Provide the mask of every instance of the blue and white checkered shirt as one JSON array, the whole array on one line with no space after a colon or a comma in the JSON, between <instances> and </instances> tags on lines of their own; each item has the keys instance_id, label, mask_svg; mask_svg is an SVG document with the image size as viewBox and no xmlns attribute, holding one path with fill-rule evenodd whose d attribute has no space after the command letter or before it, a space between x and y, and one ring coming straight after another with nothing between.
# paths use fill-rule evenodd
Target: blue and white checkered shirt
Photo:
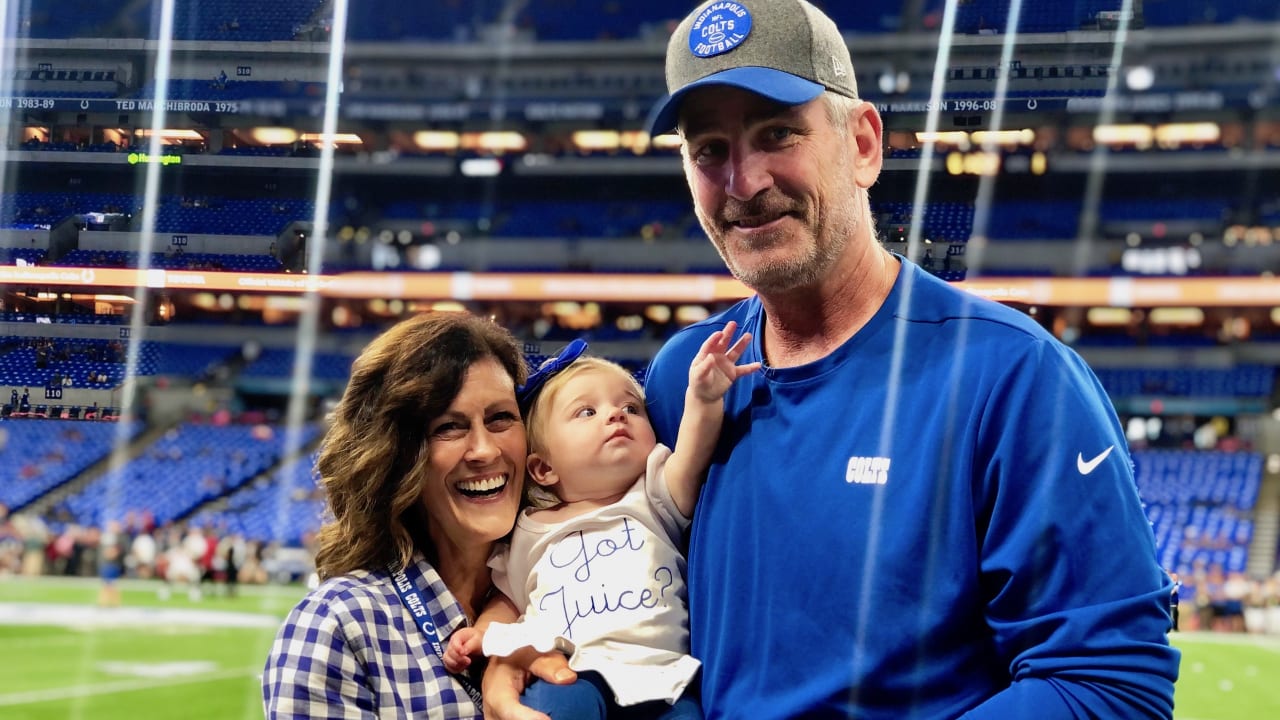
<instances>
[{"instance_id":1,"label":"blue and white checkered shirt","mask_svg":"<svg viewBox=\"0 0 1280 720\"><path fill-rule=\"evenodd\" d=\"M475 706L462 684L446 672L442 662L402 602L387 572L358 571L323 582L292 610L277 635L264 670L263 693L267 719L428 718L435 720L482 719L481 709ZM420 590L444 644L456 629L467 625L465 614L434 568L419 556L406 570L407 578Z\"/></svg>"}]
</instances>

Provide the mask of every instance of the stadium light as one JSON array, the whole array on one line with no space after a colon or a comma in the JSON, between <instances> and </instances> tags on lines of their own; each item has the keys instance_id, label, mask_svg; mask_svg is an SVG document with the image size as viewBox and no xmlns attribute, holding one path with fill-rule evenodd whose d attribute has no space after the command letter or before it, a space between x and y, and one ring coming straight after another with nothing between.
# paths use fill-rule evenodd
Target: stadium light
<instances>
[{"instance_id":1,"label":"stadium light","mask_svg":"<svg viewBox=\"0 0 1280 720\"><path fill-rule=\"evenodd\" d=\"M468 158L462 160L459 165L459 169L462 175L466 177L493 177L499 175L502 169L502 163L499 159L493 158Z\"/></svg>"},{"instance_id":2,"label":"stadium light","mask_svg":"<svg viewBox=\"0 0 1280 720\"><path fill-rule=\"evenodd\" d=\"M974 152L965 154L964 165L965 173L980 176L992 176L998 174L1001 164L1001 157L999 153L983 152Z\"/></svg>"},{"instance_id":3,"label":"stadium light","mask_svg":"<svg viewBox=\"0 0 1280 720\"><path fill-rule=\"evenodd\" d=\"M652 322L660 324L664 324L670 321L672 317L671 307L665 305L650 305L645 308L644 313L645 317Z\"/></svg>"},{"instance_id":4,"label":"stadium light","mask_svg":"<svg viewBox=\"0 0 1280 720\"><path fill-rule=\"evenodd\" d=\"M326 143L331 143L335 146L344 145L362 145L363 141L359 136L353 133L334 133L330 134L320 133L303 133L300 137L301 141L314 143L318 146L322 146Z\"/></svg>"},{"instance_id":5,"label":"stadium light","mask_svg":"<svg viewBox=\"0 0 1280 720\"><path fill-rule=\"evenodd\" d=\"M971 145L969 134L963 131L939 131L935 132L922 131L914 133L917 142L922 144L931 143L954 146L962 150L968 150Z\"/></svg>"},{"instance_id":6,"label":"stadium light","mask_svg":"<svg viewBox=\"0 0 1280 720\"><path fill-rule=\"evenodd\" d=\"M1203 325L1204 319L1204 311L1197 307L1158 307L1152 309L1149 314L1149 322L1154 325L1195 326Z\"/></svg>"},{"instance_id":7,"label":"stadium light","mask_svg":"<svg viewBox=\"0 0 1280 720\"><path fill-rule=\"evenodd\" d=\"M894 75L891 69L887 69L879 74L877 81L879 89L882 94L890 94L896 91L896 84Z\"/></svg>"},{"instance_id":8,"label":"stadium light","mask_svg":"<svg viewBox=\"0 0 1280 720\"><path fill-rule=\"evenodd\" d=\"M1156 126L1154 133L1155 140L1161 147L1174 148L1184 144L1205 144L1218 142L1221 137L1221 130L1218 124L1214 122L1197 122L1195 123L1176 123L1164 124Z\"/></svg>"},{"instance_id":9,"label":"stadium light","mask_svg":"<svg viewBox=\"0 0 1280 720\"><path fill-rule=\"evenodd\" d=\"M667 134L652 138L652 148L660 150L679 150L683 141L677 134Z\"/></svg>"},{"instance_id":10,"label":"stadium light","mask_svg":"<svg viewBox=\"0 0 1280 720\"><path fill-rule=\"evenodd\" d=\"M413 138L414 143L418 148L428 151L455 151L459 148L461 140L458 132L450 131L421 130L414 133Z\"/></svg>"},{"instance_id":11,"label":"stadium light","mask_svg":"<svg viewBox=\"0 0 1280 720\"><path fill-rule=\"evenodd\" d=\"M264 145L286 145L295 142L298 138L298 132L292 128L284 127L255 127L250 131L250 136L254 141Z\"/></svg>"},{"instance_id":12,"label":"stadium light","mask_svg":"<svg viewBox=\"0 0 1280 720\"><path fill-rule=\"evenodd\" d=\"M465 305L456 301L437 301L429 305L428 309L433 312L468 312Z\"/></svg>"},{"instance_id":13,"label":"stadium light","mask_svg":"<svg viewBox=\"0 0 1280 720\"><path fill-rule=\"evenodd\" d=\"M1043 175L1047 172L1047 155L1043 152L1035 152L1031 157L1030 169L1033 174L1038 176Z\"/></svg>"},{"instance_id":14,"label":"stadium light","mask_svg":"<svg viewBox=\"0 0 1280 720\"><path fill-rule=\"evenodd\" d=\"M993 152L973 152L969 153L951 152L946 157L946 167L949 174L954 175L968 174L969 175L986 176L998 174L1001 166L1001 154Z\"/></svg>"},{"instance_id":15,"label":"stadium light","mask_svg":"<svg viewBox=\"0 0 1280 720\"><path fill-rule=\"evenodd\" d=\"M202 141L206 138L195 130L189 129L162 129L154 133L164 140L183 140ZM152 129L141 128L134 130L134 134L139 137L149 138L153 133Z\"/></svg>"},{"instance_id":16,"label":"stadium light","mask_svg":"<svg viewBox=\"0 0 1280 720\"><path fill-rule=\"evenodd\" d=\"M626 332L635 332L643 329L644 325L644 319L638 315L626 315L618 317L615 321L615 326L620 330Z\"/></svg>"},{"instance_id":17,"label":"stadium light","mask_svg":"<svg viewBox=\"0 0 1280 720\"><path fill-rule=\"evenodd\" d=\"M629 149L635 154L640 155L645 153L650 148L650 138L648 133L644 131L632 130L634 131L623 131L620 135L619 140L621 147Z\"/></svg>"},{"instance_id":18,"label":"stadium light","mask_svg":"<svg viewBox=\"0 0 1280 720\"><path fill-rule=\"evenodd\" d=\"M620 147L621 141L619 132L611 130L579 130L572 133L572 141L577 149L583 151L605 151L616 150Z\"/></svg>"},{"instance_id":19,"label":"stadium light","mask_svg":"<svg viewBox=\"0 0 1280 720\"><path fill-rule=\"evenodd\" d=\"M1096 142L1111 146L1133 145L1139 148L1147 148L1152 144L1154 133L1153 129L1150 125L1134 124L1123 125L1113 124L1097 125L1093 130L1093 138Z\"/></svg>"},{"instance_id":20,"label":"stadium light","mask_svg":"<svg viewBox=\"0 0 1280 720\"><path fill-rule=\"evenodd\" d=\"M1035 139L1035 132L1029 128L1019 130L985 131L976 131L971 134L970 138L972 142L980 146L992 145L1009 146L1031 145Z\"/></svg>"},{"instance_id":21,"label":"stadium light","mask_svg":"<svg viewBox=\"0 0 1280 720\"><path fill-rule=\"evenodd\" d=\"M461 137L461 147L470 150L482 150L500 154L506 152L522 152L528 148L528 141L521 133L513 131L464 132Z\"/></svg>"},{"instance_id":22,"label":"stadium light","mask_svg":"<svg viewBox=\"0 0 1280 720\"><path fill-rule=\"evenodd\" d=\"M1126 86L1132 91L1141 92L1150 89L1154 83L1155 74L1151 67L1144 65L1138 65L1128 69L1125 75Z\"/></svg>"},{"instance_id":23,"label":"stadium light","mask_svg":"<svg viewBox=\"0 0 1280 720\"><path fill-rule=\"evenodd\" d=\"M698 305L682 305L677 308L675 312L675 318L677 322L683 325L702 321L709 317L710 313L706 307Z\"/></svg>"},{"instance_id":24,"label":"stadium light","mask_svg":"<svg viewBox=\"0 0 1280 720\"><path fill-rule=\"evenodd\" d=\"M1132 321L1132 311L1126 308L1114 307L1094 307L1087 310L1086 317L1090 325L1097 327L1105 327L1126 326Z\"/></svg>"}]
</instances>

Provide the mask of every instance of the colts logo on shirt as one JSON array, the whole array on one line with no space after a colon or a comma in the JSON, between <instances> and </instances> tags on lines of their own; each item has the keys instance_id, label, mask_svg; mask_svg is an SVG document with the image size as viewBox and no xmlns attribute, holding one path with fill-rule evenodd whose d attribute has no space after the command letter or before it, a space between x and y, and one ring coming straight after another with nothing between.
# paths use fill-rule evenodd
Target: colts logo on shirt
<instances>
[{"instance_id":1,"label":"colts logo on shirt","mask_svg":"<svg viewBox=\"0 0 1280 720\"><path fill-rule=\"evenodd\" d=\"M691 53L698 58L708 58L733 50L745 40L752 28L752 17L747 8L735 1L715 2L700 13L691 26L688 42Z\"/></svg>"},{"instance_id":2,"label":"colts logo on shirt","mask_svg":"<svg viewBox=\"0 0 1280 720\"><path fill-rule=\"evenodd\" d=\"M867 457L853 456L849 458L846 473L846 482L852 484L868 484L883 485L887 483L888 473L891 460L885 457Z\"/></svg>"}]
</instances>

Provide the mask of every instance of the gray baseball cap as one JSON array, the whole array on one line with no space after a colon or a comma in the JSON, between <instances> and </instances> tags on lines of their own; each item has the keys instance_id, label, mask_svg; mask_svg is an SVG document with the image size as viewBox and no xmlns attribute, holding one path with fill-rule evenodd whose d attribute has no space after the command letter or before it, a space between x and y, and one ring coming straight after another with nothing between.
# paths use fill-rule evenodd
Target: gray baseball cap
<instances>
[{"instance_id":1,"label":"gray baseball cap","mask_svg":"<svg viewBox=\"0 0 1280 720\"><path fill-rule=\"evenodd\" d=\"M649 115L649 134L658 135L672 131L678 122L680 104L689 90L708 85L726 85L747 90L787 105L803 104L830 90L852 98L858 98L855 74L847 45L833 21L806 0L706 0L679 24L669 41L665 64L668 94Z\"/></svg>"}]
</instances>

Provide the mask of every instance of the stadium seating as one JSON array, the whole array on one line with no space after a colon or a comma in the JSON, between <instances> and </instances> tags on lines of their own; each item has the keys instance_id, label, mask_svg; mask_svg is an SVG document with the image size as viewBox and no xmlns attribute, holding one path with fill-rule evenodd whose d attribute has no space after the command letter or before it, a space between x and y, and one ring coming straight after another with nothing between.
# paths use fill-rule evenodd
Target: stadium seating
<instances>
[{"instance_id":1,"label":"stadium seating","mask_svg":"<svg viewBox=\"0 0 1280 720\"><path fill-rule=\"evenodd\" d=\"M903 225L920 224L923 237L936 241L948 241L963 242L968 240L972 232L974 209L970 203L931 203L926 206L922 217L915 213L911 203L903 202L872 203L872 211L881 218L881 224Z\"/></svg>"},{"instance_id":2,"label":"stadium seating","mask_svg":"<svg viewBox=\"0 0 1280 720\"><path fill-rule=\"evenodd\" d=\"M60 384L65 387L95 389L115 388L124 381L127 366L126 348L118 342L98 339L43 339L47 346L42 350L36 347L39 338L10 336L0 338L0 386L42 388L53 384L54 377L71 379L71 385ZM212 345L197 345L144 341L138 348L136 376L168 375L198 377L236 352L236 348Z\"/></svg>"},{"instance_id":3,"label":"stadium seating","mask_svg":"<svg viewBox=\"0 0 1280 720\"><path fill-rule=\"evenodd\" d=\"M310 220L314 214L314 201L309 199L231 198L202 198L200 204L185 202L181 196L169 196L164 198L158 212L156 231L164 233L196 233L238 235L276 235L290 222L302 219Z\"/></svg>"},{"instance_id":4,"label":"stadium seating","mask_svg":"<svg viewBox=\"0 0 1280 720\"><path fill-rule=\"evenodd\" d=\"M237 101L247 99L288 99L292 98L323 99L326 91L324 83L283 81L247 81L225 80L216 78L171 80L167 87L167 99L176 100ZM155 97L155 85L144 85L137 93L136 97L149 99Z\"/></svg>"},{"instance_id":5,"label":"stadium seating","mask_svg":"<svg viewBox=\"0 0 1280 720\"><path fill-rule=\"evenodd\" d=\"M49 192L21 191L0 194L0 227L10 228L27 227L33 224L52 225L73 214L117 212L127 214L137 213L142 206L141 198L132 194L91 192Z\"/></svg>"},{"instance_id":6,"label":"stadium seating","mask_svg":"<svg viewBox=\"0 0 1280 720\"><path fill-rule=\"evenodd\" d=\"M276 464L284 451L285 434L278 427L237 425L220 426L185 423L170 431L117 471L107 472L65 500L65 505L79 522L101 526L106 520L122 518L129 511L150 510L159 523L174 520L209 500L223 496ZM308 425L303 429L300 443L304 445L314 439L317 429Z\"/></svg>"},{"instance_id":7,"label":"stadium seating","mask_svg":"<svg viewBox=\"0 0 1280 720\"><path fill-rule=\"evenodd\" d=\"M42 248L0 248L0 264L11 265L23 264L30 265L36 265L43 261L47 254L46 250Z\"/></svg>"},{"instance_id":8,"label":"stadium seating","mask_svg":"<svg viewBox=\"0 0 1280 720\"><path fill-rule=\"evenodd\" d=\"M989 215L988 236L994 239L1006 239L1010 240L1025 239L1074 240L1078 234L1078 224L1082 206L1080 202L1068 200L1049 201L1008 201L1000 203Z\"/></svg>"},{"instance_id":9,"label":"stadium seating","mask_svg":"<svg viewBox=\"0 0 1280 720\"><path fill-rule=\"evenodd\" d=\"M116 442L131 440L141 429L141 423L87 423L75 420L47 419L49 420L5 421L0 429L0 503L12 510L19 509L75 477L108 454Z\"/></svg>"},{"instance_id":10,"label":"stadium seating","mask_svg":"<svg viewBox=\"0 0 1280 720\"><path fill-rule=\"evenodd\" d=\"M501 0L445 0L433 3L403 3L396 0L366 0L352 5L349 13L347 38L351 42L397 40L463 41L476 41L480 28L493 23L504 4Z\"/></svg>"},{"instance_id":11,"label":"stadium seating","mask_svg":"<svg viewBox=\"0 0 1280 720\"><path fill-rule=\"evenodd\" d=\"M267 348L255 359L243 368L240 376L248 378L285 378L292 376L297 353L291 349ZM349 375L353 357L338 353L317 352L313 355L311 377L315 379L346 380Z\"/></svg>"},{"instance_id":12,"label":"stadium seating","mask_svg":"<svg viewBox=\"0 0 1280 720\"><path fill-rule=\"evenodd\" d=\"M1201 368L1097 368L1095 372L1111 397L1160 396L1227 398L1266 398L1270 396L1276 381L1276 367L1262 365L1239 365L1232 368L1219 369Z\"/></svg>"},{"instance_id":13,"label":"stadium seating","mask_svg":"<svg viewBox=\"0 0 1280 720\"><path fill-rule=\"evenodd\" d=\"M128 0L31 0L19 17L18 37L38 38L105 37L110 21L128 4Z\"/></svg>"},{"instance_id":14,"label":"stadium seating","mask_svg":"<svg viewBox=\"0 0 1280 720\"><path fill-rule=\"evenodd\" d=\"M323 502L317 491L314 469L315 453L288 461L266 477L249 484L229 496L225 508L215 511L201 511L192 517L192 523L198 526L221 528L228 533L240 533L247 539L266 543L277 542L290 547L302 546L304 536L315 533L320 528Z\"/></svg>"},{"instance_id":15,"label":"stadium seating","mask_svg":"<svg viewBox=\"0 0 1280 720\"><path fill-rule=\"evenodd\" d=\"M1197 565L1218 565L1228 572L1244 572L1253 531L1252 511L1256 503L1262 477L1262 457L1254 453L1197 452L1144 450L1133 453L1137 485L1156 536L1158 557L1162 566L1186 574Z\"/></svg>"},{"instance_id":16,"label":"stadium seating","mask_svg":"<svg viewBox=\"0 0 1280 720\"><path fill-rule=\"evenodd\" d=\"M1271 0L1234 0L1230 2L1219 2L1215 0L1167 0L1163 2L1148 2L1144 4L1144 18L1147 27L1176 27L1193 25L1224 24L1250 20L1275 22L1280 19L1280 6Z\"/></svg>"}]
</instances>

